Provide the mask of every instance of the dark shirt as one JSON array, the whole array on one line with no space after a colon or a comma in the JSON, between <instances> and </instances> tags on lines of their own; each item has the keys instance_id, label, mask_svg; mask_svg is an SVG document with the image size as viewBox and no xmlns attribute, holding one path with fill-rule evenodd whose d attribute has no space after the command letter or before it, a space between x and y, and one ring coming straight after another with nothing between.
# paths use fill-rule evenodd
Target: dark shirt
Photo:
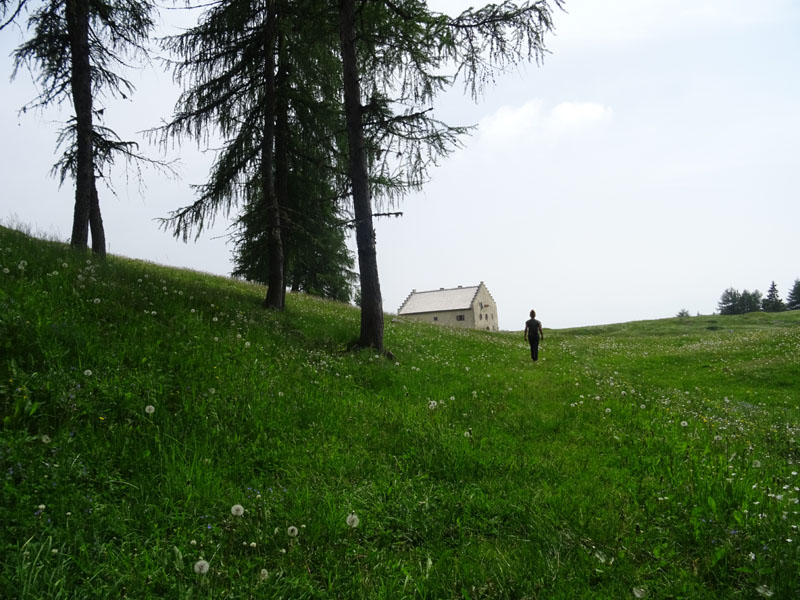
<instances>
[{"instance_id":1,"label":"dark shirt","mask_svg":"<svg viewBox=\"0 0 800 600\"><path fill-rule=\"evenodd\" d=\"M526 326L528 333L528 340L539 339L540 333L539 333L541 325L540 321L532 318L526 322Z\"/></svg>"}]
</instances>

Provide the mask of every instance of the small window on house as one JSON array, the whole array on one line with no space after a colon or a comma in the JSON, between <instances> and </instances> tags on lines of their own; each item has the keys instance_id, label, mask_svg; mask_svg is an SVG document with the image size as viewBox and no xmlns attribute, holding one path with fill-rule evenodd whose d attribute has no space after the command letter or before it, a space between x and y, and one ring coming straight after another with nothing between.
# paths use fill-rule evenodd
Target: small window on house
<instances>
[{"instance_id":1,"label":"small window on house","mask_svg":"<svg viewBox=\"0 0 800 600\"><path fill-rule=\"evenodd\" d=\"M456 318L457 321L463 321L465 320L465 316L463 315L457 315Z\"/></svg>"},{"instance_id":2,"label":"small window on house","mask_svg":"<svg viewBox=\"0 0 800 600\"><path fill-rule=\"evenodd\" d=\"M483 315L481 314L479 314L479 320L483 320Z\"/></svg>"},{"instance_id":3,"label":"small window on house","mask_svg":"<svg viewBox=\"0 0 800 600\"><path fill-rule=\"evenodd\" d=\"M438 321L438 316L434 316L433 319L433 321Z\"/></svg>"}]
</instances>

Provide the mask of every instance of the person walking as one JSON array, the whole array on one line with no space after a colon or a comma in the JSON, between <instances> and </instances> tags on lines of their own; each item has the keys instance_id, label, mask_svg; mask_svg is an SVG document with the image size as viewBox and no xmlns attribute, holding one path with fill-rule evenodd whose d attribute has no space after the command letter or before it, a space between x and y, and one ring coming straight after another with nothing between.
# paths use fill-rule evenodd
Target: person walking
<instances>
[{"instance_id":1,"label":"person walking","mask_svg":"<svg viewBox=\"0 0 800 600\"><path fill-rule=\"evenodd\" d=\"M525 323L524 338L530 343L531 357L534 362L538 360L539 341L544 339L541 322L535 318L536 314L535 310L530 310L530 319Z\"/></svg>"}]
</instances>

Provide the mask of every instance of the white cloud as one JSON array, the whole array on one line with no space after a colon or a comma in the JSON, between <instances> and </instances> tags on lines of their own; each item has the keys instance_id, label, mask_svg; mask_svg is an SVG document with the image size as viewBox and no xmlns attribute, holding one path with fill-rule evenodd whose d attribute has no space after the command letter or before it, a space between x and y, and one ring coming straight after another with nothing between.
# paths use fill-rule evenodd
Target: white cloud
<instances>
[{"instance_id":1,"label":"white cloud","mask_svg":"<svg viewBox=\"0 0 800 600\"><path fill-rule=\"evenodd\" d=\"M568 128L572 130L580 129L598 123L608 122L612 116L612 109L601 104L590 102L562 102L553 108L549 115L548 122L549 125L560 128Z\"/></svg>"},{"instance_id":2,"label":"white cloud","mask_svg":"<svg viewBox=\"0 0 800 600\"><path fill-rule=\"evenodd\" d=\"M531 100L520 106L502 106L497 111L481 120L479 124L479 131L482 138L504 140L526 136L542 125L542 102L538 100Z\"/></svg>"},{"instance_id":3,"label":"white cloud","mask_svg":"<svg viewBox=\"0 0 800 600\"><path fill-rule=\"evenodd\" d=\"M503 106L479 122L479 132L480 140L488 144L497 143L506 144L523 140L530 141L532 137L540 137L544 135L556 137L569 133L580 132L599 124L605 123L611 120L613 113L611 108L595 102L575 102L567 101L559 103L550 110L545 110L542 100L531 100L519 106Z\"/></svg>"}]
</instances>

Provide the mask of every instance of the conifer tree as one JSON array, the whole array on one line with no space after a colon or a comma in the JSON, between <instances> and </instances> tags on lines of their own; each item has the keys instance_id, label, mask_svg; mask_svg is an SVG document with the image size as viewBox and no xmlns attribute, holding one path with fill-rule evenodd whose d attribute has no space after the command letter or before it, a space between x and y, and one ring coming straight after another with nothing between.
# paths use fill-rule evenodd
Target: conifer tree
<instances>
[{"instance_id":1,"label":"conifer tree","mask_svg":"<svg viewBox=\"0 0 800 600\"><path fill-rule=\"evenodd\" d=\"M780 299L776 284L773 280L766 295L761 304L761 309L766 312L778 312L785 311L786 307L782 300Z\"/></svg>"},{"instance_id":2,"label":"conifer tree","mask_svg":"<svg viewBox=\"0 0 800 600\"><path fill-rule=\"evenodd\" d=\"M239 221L237 273L268 284L264 305L276 309L284 308L288 270L299 264L300 249L291 249L292 237L304 224L327 228L332 221L300 214L308 208L316 215L330 215L333 209L324 206L314 213L316 203L335 202L340 195L335 132L343 130L339 108L333 100L339 92L341 79L331 59L335 29L326 24L328 5L310 0L222 0L208 9L196 27L167 41L165 47L176 55L175 76L190 87L180 98L172 121L161 131L163 139L192 137L202 142L214 132L223 138L223 148L218 152L207 183L198 187L199 197L193 204L175 211L163 223L184 240L194 230L198 236L221 209L226 214L241 203L246 207ZM340 257L344 241L330 256ZM324 239L326 232L321 229L310 233ZM306 192L319 195L300 199L298 195ZM296 234L293 240L300 242L304 237ZM265 269L261 275L254 273L257 268Z\"/></svg>"},{"instance_id":3,"label":"conifer tree","mask_svg":"<svg viewBox=\"0 0 800 600\"><path fill-rule=\"evenodd\" d=\"M721 315L728 315L741 314L741 293L737 290L733 288L728 288L723 293L718 303L718 310Z\"/></svg>"},{"instance_id":4,"label":"conifer tree","mask_svg":"<svg viewBox=\"0 0 800 600\"><path fill-rule=\"evenodd\" d=\"M796 279L787 297L786 306L788 310L796 310L800 309L800 279Z\"/></svg>"},{"instance_id":5,"label":"conifer tree","mask_svg":"<svg viewBox=\"0 0 800 600\"><path fill-rule=\"evenodd\" d=\"M547 0L518 3L507 1L476 10L471 8L454 18L430 11L426 2L419 0L372 1L338 0L345 110L348 138L350 183L352 190L361 290L361 320L360 345L383 350L383 313L377 266L375 232L373 226L373 191L383 192L390 201L411 189L416 189L424 183L428 167L453 149L467 129L451 127L434 119L429 113L437 94L460 78L476 97L497 70L534 58L538 61L544 53L543 35L552 29L552 15ZM370 146L365 135L370 123L374 128L376 145ZM455 77L441 75L447 65L455 69ZM381 176L386 176L390 184L380 190ZM561 0L553 0L553 4L560 7Z\"/></svg>"},{"instance_id":6,"label":"conifer tree","mask_svg":"<svg viewBox=\"0 0 800 600\"><path fill-rule=\"evenodd\" d=\"M33 35L14 52L15 74L23 65L31 68L41 89L39 96L26 107L46 107L69 99L76 113L59 134L59 145L66 147L53 172L60 173L62 183L68 174L75 179L75 201L71 245L79 249L87 249L90 226L92 235L92 251L100 255L106 254L105 234L101 216L96 183L96 175L119 155L128 160L142 159L135 153L135 143L121 141L111 130L101 125L103 107L98 108L97 99L104 94L126 98L133 90L133 85L118 72L125 67L125 57L142 50L153 26L154 4L149 0L114 1L108 0L47 0L37 3L20 0L0 29L19 17L29 5L37 5L28 18L27 25ZM13 3L4 0L0 6L3 17L7 17Z\"/></svg>"},{"instance_id":7,"label":"conifer tree","mask_svg":"<svg viewBox=\"0 0 800 600\"><path fill-rule=\"evenodd\" d=\"M751 292L745 289L741 294L740 307L740 314L744 314L753 312L757 312L761 310L762 299L762 295L757 289Z\"/></svg>"}]
</instances>

